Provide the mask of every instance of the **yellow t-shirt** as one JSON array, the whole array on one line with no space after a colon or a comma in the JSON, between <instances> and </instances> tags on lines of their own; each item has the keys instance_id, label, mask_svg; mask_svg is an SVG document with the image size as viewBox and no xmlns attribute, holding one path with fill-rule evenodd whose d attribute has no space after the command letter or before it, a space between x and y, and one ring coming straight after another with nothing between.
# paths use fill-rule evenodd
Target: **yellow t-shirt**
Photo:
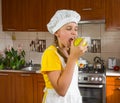
<instances>
[{"instance_id":1,"label":"yellow t-shirt","mask_svg":"<svg viewBox=\"0 0 120 103\"><path fill-rule=\"evenodd\" d=\"M46 87L49 88L53 88L50 81L49 80L49 79L46 73L48 71L62 70L63 68L62 69L62 64L58 55L56 52L57 52L57 50L55 46L52 45L48 47L44 52L42 56L41 65L41 72L43 75L45 82Z\"/></svg>"}]
</instances>

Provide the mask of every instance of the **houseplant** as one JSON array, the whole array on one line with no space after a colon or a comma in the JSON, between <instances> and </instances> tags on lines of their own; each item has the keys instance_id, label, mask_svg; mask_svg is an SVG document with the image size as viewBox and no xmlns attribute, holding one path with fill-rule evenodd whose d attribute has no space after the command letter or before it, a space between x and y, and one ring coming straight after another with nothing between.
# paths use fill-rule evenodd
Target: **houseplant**
<instances>
[{"instance_id":1,"label":"houseplant","mask_svg":"<svg viewBox=\"0 0 120 103\"><path fill-rule=\"evenodd\" d=\"M0 61L1 59L1 64L0 65L2 69L4 68L5 69L9 69L18 70L22 68L25 64L25 51L20 48L19 47L16 51L13 47L9 48L10 49L6 48L4 52L4 57L1 58Z\"/></svg>"}]
</instances>

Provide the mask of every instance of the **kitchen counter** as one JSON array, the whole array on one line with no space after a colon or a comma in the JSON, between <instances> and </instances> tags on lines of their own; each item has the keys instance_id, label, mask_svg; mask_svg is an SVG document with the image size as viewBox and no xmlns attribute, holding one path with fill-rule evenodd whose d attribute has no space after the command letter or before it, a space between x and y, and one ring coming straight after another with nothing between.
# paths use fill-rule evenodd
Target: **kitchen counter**
<instances>
[{"instance_id":1,"label":"kitchen counter","mask_svg":"<svg viewBox=\"0 0 120 103\"><path fill-rule=\"evenodd\" d=\"M118 71L110 70L106 70L106 76L120 76L120 70Z\"/></svg>"},{"instance_id":2,"label":"kitchen counter","mask_svg":"<svg viewBox=\"0 0 120 103\"><path fill-rule=\"evenodd\" d=\"M0 72L14 72L27 73L41 73L40 70L30 70L32 71L28 70L0 70Z\"/></svg>"}]
</instances>

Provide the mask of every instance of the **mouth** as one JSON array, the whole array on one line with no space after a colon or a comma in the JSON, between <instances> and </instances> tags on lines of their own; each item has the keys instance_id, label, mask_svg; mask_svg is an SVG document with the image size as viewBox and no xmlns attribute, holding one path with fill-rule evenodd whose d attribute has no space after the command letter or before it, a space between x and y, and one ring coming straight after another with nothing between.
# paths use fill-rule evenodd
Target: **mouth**
<instances>
[{"instance_id":1,"label":"mouth","mask_svg":"<svg viewBox=\"0 0 120 103\"><path fill-rule=\"evenodd\" d=\"M69 40L70 45L71 43L71 42L75 39L71 38Z\"/></svg>"}]
</instances>

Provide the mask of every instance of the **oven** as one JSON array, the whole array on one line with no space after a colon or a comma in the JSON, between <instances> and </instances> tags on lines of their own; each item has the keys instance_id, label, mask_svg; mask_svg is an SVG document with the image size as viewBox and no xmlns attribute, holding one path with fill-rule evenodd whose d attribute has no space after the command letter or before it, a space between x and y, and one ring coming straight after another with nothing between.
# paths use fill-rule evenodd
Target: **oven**
<instances>
[{"instance_id":1,"label":"oven","mask_svg":"<svg viewBox=\"0 0 120 103\"><path fill-rule=\"evenodd\" d=\"M101 73L103 74L96 73L98 74L92 73L79 73L78 82L78 84L81 96L82 96L82 103L106 103L106 94L105 90L106 92L105 87L106 89L105 84L106 79L105 74Z\"/></svg>"}]
</instances>

